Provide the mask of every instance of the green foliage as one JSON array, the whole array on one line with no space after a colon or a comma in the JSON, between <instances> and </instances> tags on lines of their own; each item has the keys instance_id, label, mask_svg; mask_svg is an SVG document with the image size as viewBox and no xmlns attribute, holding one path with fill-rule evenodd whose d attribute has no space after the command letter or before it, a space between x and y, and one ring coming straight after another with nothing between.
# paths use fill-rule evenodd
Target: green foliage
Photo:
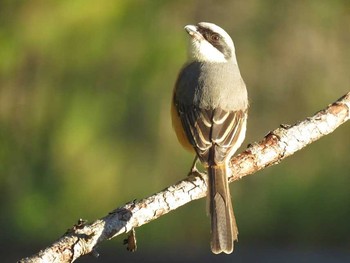
<instances>
[{"instance_id":1,"label":"green foliage","mask_svg":"<svg viewBox=\"0 0 350 263\"><path fill-rule=\"evenodd\" d=\"M182 29L184 25L201 21L212 21L227 29L234 41L241 71L248 87L251 104L246 143L261 139L263 135L281 123L293 123L312 114L347 91L349 87L350 50L349 41L350 7L348 1L240 1L222 1L218 4L186 1L47 1L36 0L32 1L1 1L0 7L0 175L2 238L24 235L35 241L56 238L79 218L96 219L124 202L145 197L183 178L187 172L193 157L181 149L172 130L169 113L171 93L178 72L186 57L186 35ZM350 218L349 177L349 125L346 124L337 131L280 164L251 177L234 184L232 188L237 220L242 237L258 241L274 240L318 244L343 244L350 233L348 222ZM209 219L205 217L205 202L195 202L188 208L181 209L147 226L143 233L153 236L155 240L175 243L189 233L191 241L207 245Z\"/></svg>"}]
</instances>

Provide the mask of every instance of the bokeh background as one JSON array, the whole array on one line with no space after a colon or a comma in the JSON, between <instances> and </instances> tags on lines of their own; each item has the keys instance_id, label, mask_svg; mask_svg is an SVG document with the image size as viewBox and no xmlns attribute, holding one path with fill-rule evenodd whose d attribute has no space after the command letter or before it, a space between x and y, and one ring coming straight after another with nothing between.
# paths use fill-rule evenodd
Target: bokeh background
<instances>
[{"instance_id":1,"label":"bokeh background","mask_svg":"<svg viewBox=\"0 0 350 263\"><path fill-rule=\"evenodd\" d=\"M347 92L350 86L350 2L346 0L322 1L317 0L301 1L249 0L245 1L183 0L176 1L68 0L57 1L35 0L29 1L1 0L0 5L0 216L1 228L0 239L2 260L10 262L32 254L59 237L80 218L93 221L126 202L148 196L184 178L194 158L180 147L172 130L169 112L172 89L179 70L186 58L187 36L183 28L186 24L208 21L222 26L233 38L242 75L248 87L251 107L246 143L262 140L263 136L280 124L292 124L311 115ZM229 256L212 256L209 247L209 221L205 211L205 199L196 201L138 229L137 233L139 249L136 254L127 254L119 237L99 247L100 260L87 257L77 262L114 262L122 257L131 262L196 262L200 261L235 262L343 262L350 260L350 124L345 124L336 131L279 164L240 181L231 186L240 234L235 253Z\"/></svg>"}]
</instances>

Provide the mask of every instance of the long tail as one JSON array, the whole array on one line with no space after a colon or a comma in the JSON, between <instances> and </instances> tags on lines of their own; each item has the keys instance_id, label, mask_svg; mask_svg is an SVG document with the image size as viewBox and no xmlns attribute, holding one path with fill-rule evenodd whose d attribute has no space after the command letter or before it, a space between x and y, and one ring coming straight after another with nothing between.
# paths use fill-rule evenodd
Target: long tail
<instances>
[{"instance_id":1,"label":"long tail","mask_svg":"<svg viewBox=\"0 0 350 263\"><path fill-rule=\"evenodd\" d=\"M216 254L223 252L228 254L233 252L234 246L233 242L238 239L238 231L233 211L232 203L229 190L226 169L224 165L220 166L211 166L208 168L209 180L209 210L211 218L211 251Z\"/></svg>"}]
</instances>

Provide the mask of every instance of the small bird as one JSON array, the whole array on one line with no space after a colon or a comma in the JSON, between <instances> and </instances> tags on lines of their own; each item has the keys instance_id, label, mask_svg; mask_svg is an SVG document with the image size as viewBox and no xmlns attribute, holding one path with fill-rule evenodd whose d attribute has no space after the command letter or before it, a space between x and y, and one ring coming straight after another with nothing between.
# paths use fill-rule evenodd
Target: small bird
<instances>
[{"instance_id":1,"label":"small bird","mask_svg":"<svg viewBox=\"0 0 350 263\"><path fill-rule=\"evenodd\" d=\"M207 170L208 176L208 200L211 223L211 251L216 254L223 252L228 254L232 252L238 237L238 231L233 211L228 182L228 176L230 172L229 163L232 156L241 145L245 137L247 118L248 104L247 91L237 63L234 44L230 36L221 28L213 23L202 22L195 25L188 25L184 28L190 36L189 58L180 72L174 88L171 111L172 123L178 139L182 146L189 151L196 153L196 157L193 163L192 171L195 170L197 157Z\"/></svg>"}]
</instances>

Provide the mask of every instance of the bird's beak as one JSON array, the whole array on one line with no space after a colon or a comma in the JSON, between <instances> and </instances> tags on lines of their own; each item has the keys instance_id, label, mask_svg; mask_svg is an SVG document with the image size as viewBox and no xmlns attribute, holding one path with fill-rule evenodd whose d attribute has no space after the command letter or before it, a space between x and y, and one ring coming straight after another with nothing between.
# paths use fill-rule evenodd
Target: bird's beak
<instances>
[{"instance_id":1,"label":"bird's beak","mask_svg":"<svg viewBox=\"0 0 350 263\"><path fill-rule=\"evenodd\" d=\"M202 35L197 31L197 27L193 25L186 25L184 28L191 37L196 39L198 40L202 38Z\"/></svg>"}]
</instances>

